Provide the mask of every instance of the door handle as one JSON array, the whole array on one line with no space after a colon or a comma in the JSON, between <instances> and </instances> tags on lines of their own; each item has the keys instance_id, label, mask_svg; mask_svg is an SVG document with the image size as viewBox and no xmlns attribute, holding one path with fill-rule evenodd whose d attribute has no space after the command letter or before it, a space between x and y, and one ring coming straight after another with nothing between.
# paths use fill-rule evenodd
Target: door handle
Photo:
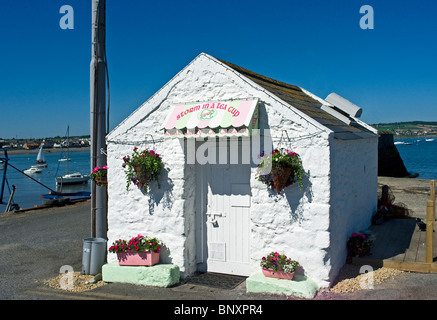
<instances>
[{"instance_id":1,"label":"door handle","mask_svg":"<svg viewBox=\"0 0 437 320\"><path fill-rule=\"evenodd\" d=\"M223 217L224 215L220 212L212 212L208 213L208 211L206 214L208 217L207 221L215 226L216 226L218 222L217 221L217 217Z\"/></svg>"},{"instance_id":2,"label":"door handle","mask_svg":"<svg viewBox=\"0 0 437 320\"><path fill-rule=\"evenodd\" d=\"M209 216L220 216L224 217L227 215L223 212L206 212L206 215Z\"/></svg>"}]
</instances>

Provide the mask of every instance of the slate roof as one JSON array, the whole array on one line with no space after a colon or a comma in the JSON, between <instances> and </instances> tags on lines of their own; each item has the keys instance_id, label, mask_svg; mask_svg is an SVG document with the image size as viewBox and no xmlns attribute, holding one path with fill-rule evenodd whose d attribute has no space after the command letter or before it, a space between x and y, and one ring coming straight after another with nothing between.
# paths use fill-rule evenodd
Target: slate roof
<instances>
[{"instance_id":1,"label":"slate roof","mask_svg":"<svg viewBox=\"0 0 437 320\"><path fill-rule=\"evenodd\" d=\"M254 82L285 102L291 106L297 109L334 132L334 137L340 139L344 140L365 138L374 137L375 133L370 130L365 126L347 114L335 108L327 109L331 112L324 111L331 105L328 103L324 104L304 92L300 87L281 82L256 73L241 67L225 61L217 59L240 74ZM339 119L345 117L349 120L347 123ZM337 117L332 114L340 113Z\"/></svg>"}]
</instances>

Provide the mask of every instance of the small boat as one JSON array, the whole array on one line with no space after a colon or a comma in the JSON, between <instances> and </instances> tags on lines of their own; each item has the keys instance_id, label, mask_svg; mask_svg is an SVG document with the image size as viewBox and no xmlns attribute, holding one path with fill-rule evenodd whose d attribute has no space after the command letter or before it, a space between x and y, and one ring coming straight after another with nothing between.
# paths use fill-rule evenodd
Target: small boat
<instances>
[{"instance_id":1,"label":"small boat","mask_svg":"<svg viewBox=\"0 0 437 320\"><path fill-rule=\"evenodd\" d=\"M69 202L70 200L70 198L63 197L62 195L43 195L41 196L43 205L52 205L50 206L57 205L62 205Z\"/></svg>"},{"instance_id":2,"label":"small boat","mask_svg":"<svg viewBox=\"0 0 437 320\"><path fill-rule=\"evenodd\" d=\"M76 184L87 183L90 178L90 176L88 175L84 175L80 173L70 173L65 175L57 177L56 178L56 184L59 185L67 185Z\"/></svg>"},{"instance_id":3,"label":"small boat","mask_svg":"<svg viewBox=\"0 0 437 320\"><path fill-rule=\"evenodd\" d=\"M30 166L32 167L23 171L23 172L27 174L37 174L42 173L42 169L40 167L34 166Z\"/></svg>"},{"instance_id":4,"label":"small boat","mask_svg":"<svg viewBox=\"0 0 437 320\"><path fill-rule=\"evenodd\" d=\"M91 198L91 193L89 192L82 191L80 192L67 193L51 194L47 194L41 195L43 205L62 205L71 202L77 201L86 200Z\"/></svg>"},{"instance_id":5,"label":"small boat","mask_svg":"<svg viewBox=\"0 0 437 320\"><path fill-rule=\"evenodd\" d=\"M60 144L60 145L62 149L65 145L67 151L67 155L65 157L62 152L61 155L61 156L59 160L57 161L62 162L70 161L71 159L69 157L69 144L70 146L69 139L69 126L67 126L66 141Z\"/></svg>"},{"instance_id":6,"label":"small boat","mask_svg":"<svg viewBox=\"0 0 437 320\"><path fill-rule=\"evenodd\" d=\"M69 173L69 169L68 162L69 160L70 162L68 149L69 143L69 125L67 128L67 156L66 158L62 158L57 161L62 162L67 162L67 174L59 176L57 176L57 171L55 176L56 184L59 185L67 185L78 184L87 183L90 178L90 175L84 175L78 172L73 173Z\"/></svg>"},{"instance_id":7,"label":"small boat","mask_svg":"<svg viewBox=\"0 0 437 320\"><path fill-rule=\"evenodd\" d=\"M395 141L394 144L397 145L411 145L414 143L407 141Z\"/></svg>"},{"instance_id":8,"label":"small boat","mask_svg":"<svg viewBox=\"0 0 437 320\"><path fill-rule=\"evenodd\" d=\"M43 151L43 147L41 147L39 151L37 156L36 163L35 167L41 168L45 168L47 167L47 163L46 163Z\"/></svg>"},{"instance_id":9,"label":"small boat","mask_svg":"<svg viewBox=\"0 0 437 320\"><path fill-rule=\"evenodd\" d=\"M425 140L428 142L433 141L435 140L432 138L426 138Z\"/></svg>"}]
</instances>

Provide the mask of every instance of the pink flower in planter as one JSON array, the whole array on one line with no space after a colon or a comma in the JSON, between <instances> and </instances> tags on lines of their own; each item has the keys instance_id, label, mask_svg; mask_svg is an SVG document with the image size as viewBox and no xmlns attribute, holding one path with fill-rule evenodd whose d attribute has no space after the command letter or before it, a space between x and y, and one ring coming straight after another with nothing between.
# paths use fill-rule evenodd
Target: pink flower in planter
<instances>
[{"instance_id":1,"label":"pink flower in planter","mask_svg":"<svg viewBox=\"0 0 437 320\"><path fill-rule=\"evenodd\" d=\"M299 265L300 264L296 261L292 260L284 255L277 252L271 252L269 255L262 257L260 264L263 270L266 269L272 269L273 272L277 272L287 270L284 272L292 273L296 271L296 269Z\"/></svg>"},{"instance_id":2,"label":"pink flower in planter","mask_svg":"<svg viewBox=\"0 0 437 320\"><path fill-rule=\"evenodd\" d=\"M146 238L140 234L135 237L133 237L129 240L122 240L120 239L114 242L112 246L109 249L110 252L118 253L119 252L129 252L133 253L138 252L146 252L150 251L158 253L161 247L162 243L156 238Z\"/></svg>"}]
</instances>

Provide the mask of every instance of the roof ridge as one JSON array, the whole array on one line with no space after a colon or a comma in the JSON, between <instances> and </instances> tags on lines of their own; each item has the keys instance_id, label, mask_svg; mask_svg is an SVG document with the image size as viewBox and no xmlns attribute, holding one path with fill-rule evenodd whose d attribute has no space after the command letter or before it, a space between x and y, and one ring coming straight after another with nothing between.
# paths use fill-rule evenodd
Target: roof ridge
<instances>
[{"instance_id":1,"label":"roof ridge","mask_svg":"<svg viewBox=\"0 0 437 320\"><path fill-rule=\"evenodd\" d=\"M273 84L277 85L290 89L298 91L303 92L299 86L294 85L277 80L260 74L252 71L248 69L242 67L226 61L216 58L219 61L227 65L237 71L243 74L249 75L260 80L269 82Z\"/></svg>"}]
</instances>

